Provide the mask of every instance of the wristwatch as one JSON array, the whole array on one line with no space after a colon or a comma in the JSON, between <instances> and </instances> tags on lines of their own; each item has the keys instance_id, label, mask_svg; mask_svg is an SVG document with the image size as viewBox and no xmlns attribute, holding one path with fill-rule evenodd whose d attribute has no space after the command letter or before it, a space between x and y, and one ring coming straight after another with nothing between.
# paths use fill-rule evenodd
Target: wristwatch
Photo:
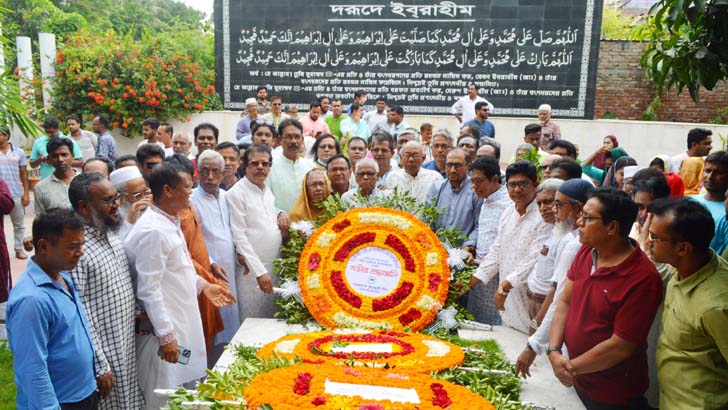
<instances>
[{"instance_id":1,"label":"wristwatch","mask_svg":"<svg viewBox=\"0 0 728 410\"><path fill-rule=\"evenodd\" d=\"M550 356L550 353L553 352L557 352L561 353L562 349L560 346L548 346L547 351L547 356Z\"/></svg>"},{"instance_id":2,"label":"wristwatch","mask_svg":"<svg viewBox=\"0 0 728 410\"><path fill-rule=\"evenodd\" d=\"M498 286L497 292L499 295L506 296L508 295L508 291L505 291L501 285Z\"/></svg>"}]
</instances>

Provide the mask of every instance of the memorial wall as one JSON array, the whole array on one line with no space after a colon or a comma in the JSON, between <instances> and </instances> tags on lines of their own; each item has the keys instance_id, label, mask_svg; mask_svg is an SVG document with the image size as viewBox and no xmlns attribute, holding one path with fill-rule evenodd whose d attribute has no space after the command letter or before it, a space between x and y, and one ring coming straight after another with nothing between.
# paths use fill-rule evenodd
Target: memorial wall
<instances>
[{"instance_id":1,"label":"memorial wall","mask_svg":"<svg viewBox=\"0 0 728 410\"><path fill-rule=\"evenodd\" d=\"M265 1L215 0L215 30L217 85L226 109L243 110L245 98L253 96L258 85L268 85L270 95L281 95L285 103L294 103L304 110L316 96L325 95L348 102L357 89L365 90L371 99L382 96L392 103L401 105L408 114L446 114L453 103L464 95L468 82L475 82L480 88L480 94L495 104L497 116L534 116L540 103L551 103L556 117L593 118L602 0L501 0L413 1L403 2L374 0L365 4L360 0L269 0Z\"/></svg>"}]
</instances>

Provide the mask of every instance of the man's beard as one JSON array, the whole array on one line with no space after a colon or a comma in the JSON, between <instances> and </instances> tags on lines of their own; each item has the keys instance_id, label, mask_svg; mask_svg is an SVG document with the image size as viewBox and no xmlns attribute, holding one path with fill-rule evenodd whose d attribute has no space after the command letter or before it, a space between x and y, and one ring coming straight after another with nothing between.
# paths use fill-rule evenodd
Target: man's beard
<instances>
[{"instance_id":1,"label":"man's beard","mask_svg":"<svg viewBox=\"0 0 728 410\"><path fill-rule=\"evenodd\" d=\"M121 217L114 221L110 218L104 218L96 209L91 209L91 222L94 227L102 233L117 232L120 228L122 221Z\"/></svg>"},{"instance_id":2,"label":"man's beard","mask_svg":"<svg viewBox=\"0 0 728 410\"><path fill-rule=\"evenodd\" d=\"M556 223L552 231L552 235L557 238L560 238L566 235L573 230L575 226L567 221L557 222Z\"/></svg>"}]
</instances>

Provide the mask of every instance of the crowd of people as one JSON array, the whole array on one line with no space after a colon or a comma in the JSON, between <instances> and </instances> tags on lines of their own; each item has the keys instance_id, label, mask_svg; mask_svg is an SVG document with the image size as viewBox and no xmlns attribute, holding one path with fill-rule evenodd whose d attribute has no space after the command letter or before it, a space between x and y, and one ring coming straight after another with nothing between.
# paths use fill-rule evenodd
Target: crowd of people
<instances>
[{"instance_id":1,"label":"crowd of people","mask_svg":"<svg viewBox=\"0 0 728 410\"><path fill-rule=\"evenodd\" d=\"M452 107L461 129L436 129L428 122L416 129L406 124L403 108L378 97L373 111L364 112L366 93L358 92L346 108L339 99L319 98L301 118L263 87L246 102L246 111L236 127L237 142L221 142L218 128L209 122L195 126L192 138L151 117L143 122L144 137L135 154L118 156L104 116L93 118L93 133L82 130L79 116L67 117L68 136L61 134L58 120L51 118L42 123L46 134L33 145L30 166L39 166L42 179L35 187L32 236L24 236L22 213L30 201L25 153L10 142L10 130L0 129L0 210L13 220L16 258L27 258L24 249L36 251L12 291L7 249L3 253L0 302L7 300L7 329L14 360L18 408L107 409L159 408L162 403L153 390L193 386L212 367L245 318L272 318L276 312L274 261L279 259L293 221L313 220L323 213L322 201L335 194L352 207L362 207L397 192L441 211L431 228L456 228L462 235L460 246L477 268L461 301L479 322L508 326L530 335L516 363L516 372L527 377L537 354L547 354L559 382L574 389L588 409L716 409L728 407L728 282L726 200L728 185L728 152L712 150L711 131L696 127L687 134L687 151L672 157L659 155L647 164L638 164L614 136L605 137L603 146L580 162L576 146L564 138L547 105L539 107L539 118L524 126L523 145L510 161L504 161L489 115L495 108L470 85L467 94Z\"/></svg>"}]
</instances>

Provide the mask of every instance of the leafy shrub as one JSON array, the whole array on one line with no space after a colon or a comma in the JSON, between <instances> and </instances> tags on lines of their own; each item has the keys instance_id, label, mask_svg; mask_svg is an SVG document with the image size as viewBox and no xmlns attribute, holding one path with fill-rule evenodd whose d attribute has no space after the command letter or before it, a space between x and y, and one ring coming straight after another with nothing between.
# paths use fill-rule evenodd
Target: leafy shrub
<instances>
[{"instance_id":1,"label":"leafy shrub","mask_svg":"<svg viewBox=\"0 0 728 410\"><path fill-rule=\"evenodd\" d=\"M127 136L138 134L143 120L149 116L164 120L173 118L184 119L189 113L218 109L222 106L214 88L215 73L193 61L189 54L182 54L168 37L153 37L147 34L137 40L130 36L120 36L111 31L99 36L82 31L67 36L56 57L56 79L54 97L54 110L61 116L72 113L91 114L103 114Z\"/></svg>"}]
</instances>

